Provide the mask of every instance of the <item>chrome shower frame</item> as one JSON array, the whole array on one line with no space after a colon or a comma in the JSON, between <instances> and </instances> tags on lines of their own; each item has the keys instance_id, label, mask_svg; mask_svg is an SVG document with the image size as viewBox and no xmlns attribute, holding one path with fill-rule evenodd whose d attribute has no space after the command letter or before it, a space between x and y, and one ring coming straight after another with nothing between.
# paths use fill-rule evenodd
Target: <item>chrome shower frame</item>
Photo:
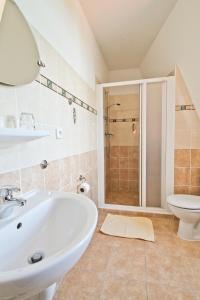
<instances>
[{"instance_id":1,"label":"chrome shower frame","mask_svg":"<svg viewBox=\"0 0 200 300\"><path fill-rule=\"evenodd\" d=\"M98 84L96 88L97 93L98 113L98 169L99 173L98 180L98 204L100 208L114 209L119 210L140 211L160 213L169 213L167 207L166 198L168 195L173 193L174 185L174 145L175 123L175 79L173 75L168 77L155 78L149 79L128 81L108 83ZM129 85L140 85L140 119L139 117L141 131L140 140L140 189L140 207L132 206L108 204L105 203L104 154L104 121L103 117L104 113L103 102L103 97L104 89L106 88L118 86L126 86ZM162 89L163 97L165 97L166 102L166 106L162 116L165 123L166 134L163 137L162 142L165 148L163 148L162 171L163 169L161 181L162 188L161 197L161 208L151 207L146 207L146 112L147 90L147 83L162 83Z\"/></svg>"}]
</instances>

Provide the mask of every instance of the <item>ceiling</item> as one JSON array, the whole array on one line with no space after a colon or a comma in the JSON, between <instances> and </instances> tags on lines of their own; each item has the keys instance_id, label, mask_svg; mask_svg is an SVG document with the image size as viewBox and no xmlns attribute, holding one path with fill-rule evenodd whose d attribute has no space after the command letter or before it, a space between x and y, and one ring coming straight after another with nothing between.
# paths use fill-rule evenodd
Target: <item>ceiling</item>
<instances>
[{"instance_id":1,"label":"ceiling","mask_svg":"<svg viewBox=\"0 0 200 300\"><path fill-rule=\"evenodd\" d=\"M113 70L139 67L139 66L150 46L173 8L177 0L79 0L83 8L84 12L93 31L95 36L110 71Z\"/></svg>"}]
</instances>

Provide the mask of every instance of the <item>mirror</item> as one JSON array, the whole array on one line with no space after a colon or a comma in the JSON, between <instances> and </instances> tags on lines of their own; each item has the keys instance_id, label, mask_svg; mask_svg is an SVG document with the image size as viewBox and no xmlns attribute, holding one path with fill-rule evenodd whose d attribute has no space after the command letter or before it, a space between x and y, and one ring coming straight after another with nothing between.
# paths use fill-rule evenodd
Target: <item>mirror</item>
<instances>
[{"instance_id":1,"label":"mirror","mask_svg":"<svg viewBox=\"0 0 200 300\"><path fill-rule=\"evenodd\" d=\"M33 81L37 76L39 72L40 59L39 54L38 48L34 37L32 32L28 24L20 10L15 3L11 0L2 0L0 6L0 83L8 85L21 85L29 83Z\"/></svg>"}]
</instances>

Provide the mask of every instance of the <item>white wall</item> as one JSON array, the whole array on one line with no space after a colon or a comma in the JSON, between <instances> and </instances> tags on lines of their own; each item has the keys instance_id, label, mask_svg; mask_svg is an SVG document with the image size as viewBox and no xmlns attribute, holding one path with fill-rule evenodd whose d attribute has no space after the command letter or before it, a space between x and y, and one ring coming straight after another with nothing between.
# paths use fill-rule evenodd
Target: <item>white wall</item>
<instances>
[{"instance_id":1,"label":"white wall","mask_svg":"<svg viewBox=\"0 0 200 300\"><path fill-rule=\"evenodd\" d=\"M89 25L78 1L76 0L23 0L16 0L16 2L30 23L57 51L76 72L87 82L90 87L94 88L96 78L100 81L106 81L107 77L107 68ZM46 60L43 56L42 60Z\"/></svg>"},{"instance_id":2,"label":"white wall","mask_svg":"<svg viewBox=\"0 0 200 300\"><path fill-rule=\"evenodd\" d=\"M124 69L109 71L109 82L125 81L130 80L135 80L143 78L141 72L139 68L131 68L129 69Z\"/></svg>"},{"instance_id":3,"label":"white wall","mask_svg":"<svg viewBox=\"0 0 200 300\"><path fill-rule=\"evenodd\" d=\"M67 101L60 95L35 81L27 85L11 87L0 85L0 105L1 109L0 116L14 115L18 119L21 112L33 113L36 121L36 125L37 129L44 129L49 131L50 136L37 140L12 147L3 149L0 148L0 174L3 173L37 165L44 159L51 161L61 159L70 156L91 151L96 149L96 124L97 116L75 104L69 105ZM95 108L95 91L89 87L65 61L49 43L38 33L34 31L35 36L38 44L40 53L42 54L48 66L40 71L42 74L53 80L62 87L69 91ZM55 129L60 127L63 131L63 139L56 139ZM77 121L74 125L73 118L73 108L75 108L77 113ZM37 78L40 80L40 76Z\"/></svg>"},{"instance_id":4,"label":"white wall","mask_svg":"<svg viewBox=\"0 0 200 300\"><path fill-rule=\"evenodd\" d=\"M56 83L82 100L94 107L96 106L95 93L95 88L96 78L100 81L106 81L107 75L107 69L90 28L77 0L28 0L15 0L27 19L32 26L42 60L46 63L46 67L41 69L41 73L52 80ZM37 124L38 129L45 129L50 132L50 136L46 138L23 144L10 148L0 149L0 173L4 173L36 165L40 163L43 159L50 161L61 159L69 156L96 150L96 124L97 116L76 105L69 105L63 97L34 81L30 84L17 87L9 87L0 85L0 96L1 116L13 115L19 118L21 112L29 112L34 114ZM55 138L55 128L63 128L63 139L59 140ZM73 107L75 107L77 112L77 123L73 124Z\"/></svg>"},{"instance_id":5,"label":"white wall","mask_svg":"<svg viewBox=\"0 0 200 300\"><path fill-rule=\"evenodd\" d=\"M176 64L179 65L188 88L193 102L198 110L200 112L200 96L199 81L200 59L200 19L199 15L200 9L200 0L179 0L152 44L141 65L141 70L145 78L146 77L165 76L173 70Z\"/></svg>"}]
</instances>

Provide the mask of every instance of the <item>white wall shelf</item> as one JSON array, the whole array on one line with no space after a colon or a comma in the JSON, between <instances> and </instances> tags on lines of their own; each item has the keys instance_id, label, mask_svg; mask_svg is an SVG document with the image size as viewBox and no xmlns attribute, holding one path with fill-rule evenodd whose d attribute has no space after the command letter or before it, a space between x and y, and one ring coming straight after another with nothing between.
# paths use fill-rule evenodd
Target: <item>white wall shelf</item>
<instances>
[{"instance_id":1,"label":"white wall shelf","mask_svg":"<svg viewBox=\"0 0 200 300\"><path fill-rule=\"evenodd\" d=\"M49 132L44 130L31 130L20 128L0 128L0 148L6 148L19 144L37 139L44 137L49 136Z\"/></svg>"}]
</instances>

